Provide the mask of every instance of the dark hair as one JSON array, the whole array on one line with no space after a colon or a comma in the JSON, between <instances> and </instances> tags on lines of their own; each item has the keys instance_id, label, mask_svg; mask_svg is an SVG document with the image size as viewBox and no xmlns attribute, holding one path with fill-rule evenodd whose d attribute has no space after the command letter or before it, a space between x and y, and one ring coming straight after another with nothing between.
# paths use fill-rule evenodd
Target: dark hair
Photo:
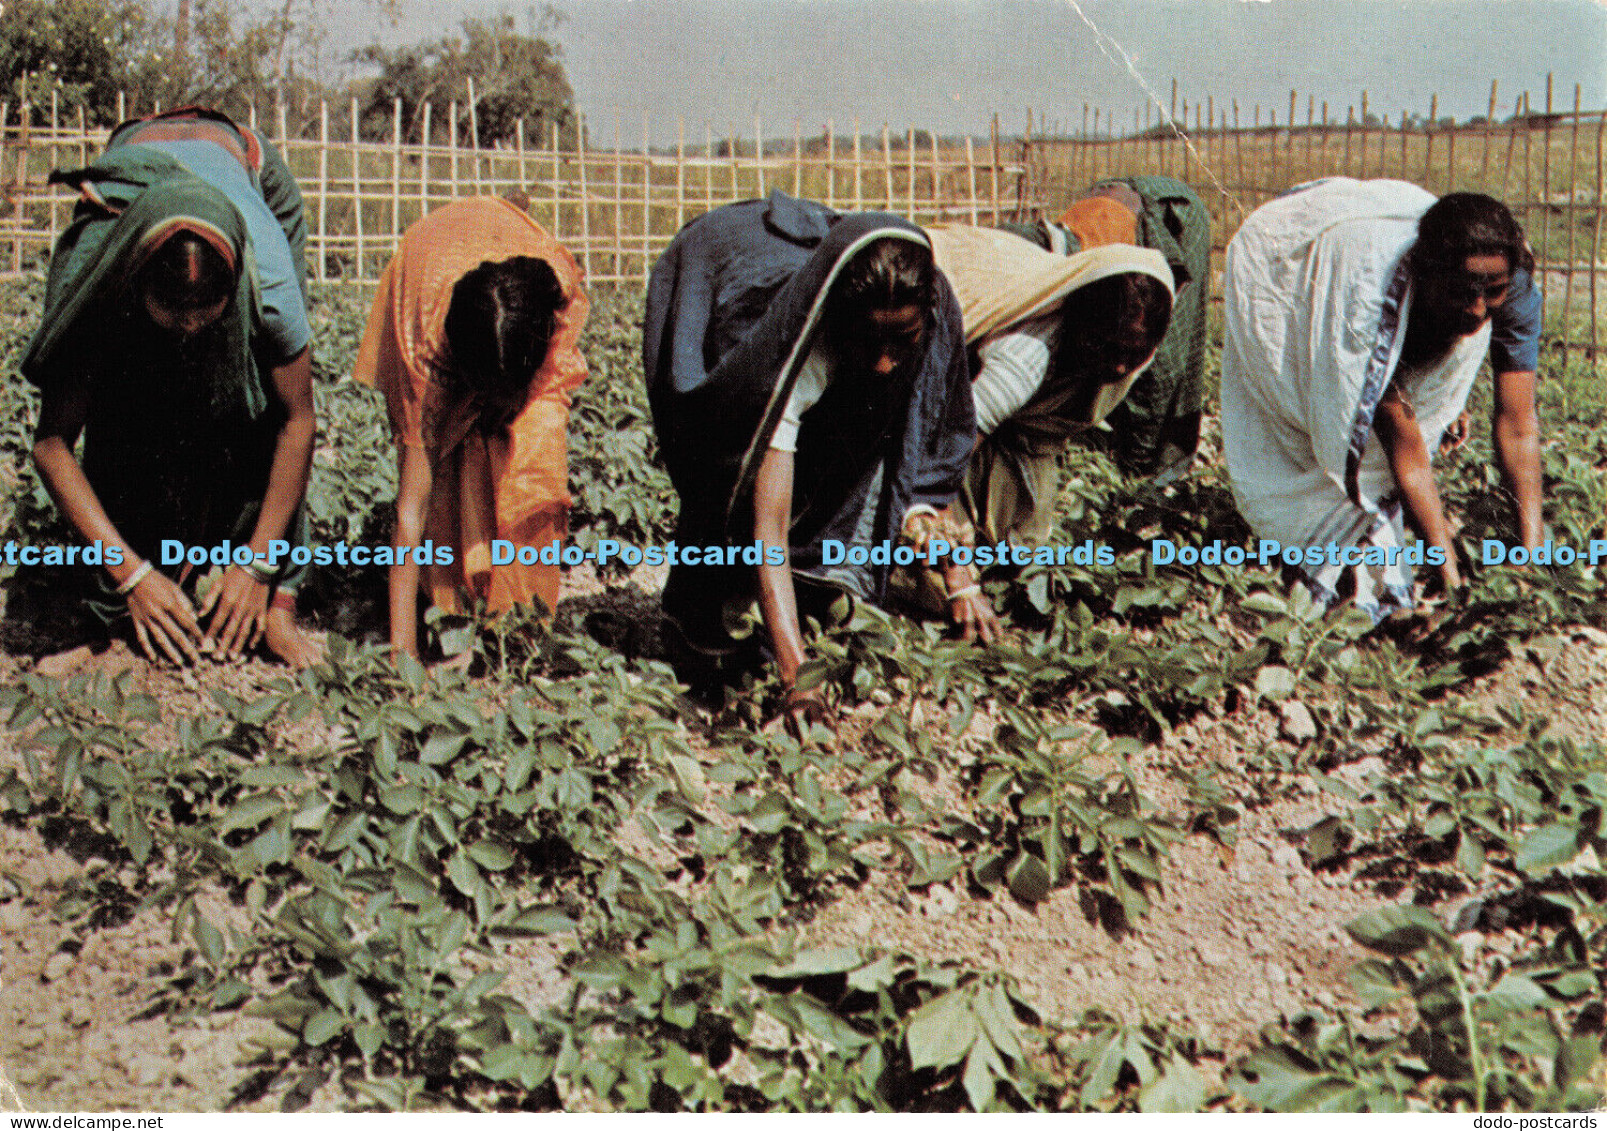
<instances>
[{"instance_id":1,"label":"dark hair","mask_svg":"<svg viewBox=\"0 0 1607 1131\"><path fill-rule=\"evenodd\" d=\"M926 244L908 239L889 237L875 240L855 254L845 266L833 288L829 301L831 311L836 314L873 309L886 309L914 305L928 311L936 299L936 271L931 250Z\"/></svg>"},{"instance_id":2,"label":"dark hair","mask_svg":"<svg viewBox=\"0 0 1607 1131\"><path fill-rule=\"evenodd\" d=\"M520 255L500 262L484 262L464 275L454 286L444 324L445 354L440 367L446 383L461 391L507 394L524 389L545 358L554 330L554 317L568 302L554 269L542 259Z\"/></svg>"},{"instance_id":3,"label":"dark hair","mask_svg":"<svg viewBox=\"0 0 1607 1131\"><path fill-rule=\"evenodd\" d=\"M195 233L184 231L174 235L159 246L139 269L137 283L139 293L164 309L179 311L211 306L233 294L237 280L235 272L223 255L211 244Z\"/></svg>"},{"instance_id":4,"label":"dark hair","mask_svg":"<svg viewBox=\"0 0 1607 1131\"><path fill-rule=\"evenodd\" d=\"M1533 269L1533 256L1521 227L1504 204L1484 194L1457 192L1442 197L1423 214L1418 223L1418 237L1410 253L1410 268L1415 277L1447 270L1462 270L1469 256L1500 255L1507 259L1510 270Z\"/></svg>"},{"instance_id":5,"label":"dark hair","mask_svg":"<svg viewBox=\"0 0 1607 1131\"><path fill-rule=\"evenodd\" d=\"M1164 336L1170 322L1172 299L1164 283L1151 275L1139 272L1127 272L1105 277L1076 290L1064 303L1062 343L1078 343L1073 349L1060 350L1062 365L1083 366L1090 360L1084 351L1092 344L1104 344L1110 348L1133 341L1128 335L1140 336L1145 352L1151 352Z\"/></svg>"}]
</instances>

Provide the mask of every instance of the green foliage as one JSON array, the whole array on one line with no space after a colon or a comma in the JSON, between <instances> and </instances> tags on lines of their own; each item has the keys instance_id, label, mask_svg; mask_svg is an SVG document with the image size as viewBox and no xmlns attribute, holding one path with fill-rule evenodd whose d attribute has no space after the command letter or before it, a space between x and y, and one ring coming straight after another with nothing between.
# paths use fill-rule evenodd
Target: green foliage
<instances>
[{"instance_id":1,"label":"green foliage","mask_svg":"<svg viewBox=\"0 0 1607 1131\"><path fill-rule=\"evenodd\" d=\"M60 110L70 112L82 108L92 121L106 115L128 78L125 57L130 20L139 20L139 4L117 0L10 0L0 21L0 75L6 76L4 97L14 105L24 102L48 108L54 92Z\"/></svg>"},{"instance_id":2,"label":"green foliage","mask_svg":"<svg viewBox=\"0 0 1607 1131\"><path fill-rule=\"evenodd\" d=\"M1238 1064L1228 1082L1252 1103L1271 1111L1570 1111L1594 1109L1601 1099L1588 1074L1602 1059L1600 968L1579 955L1537 954L1511 963L1465 952L1436 916L1415 906L1394 906L1363 915L1346 926L1354 940L1383 957L1364 962L1351 971L1352 987L1377 1024L1306 1014L1268 1033L1264 1045Z\"/></svg>"},{"instance_id":3,"label":"green foliage","mask_svg":"<svg viewBox=\"0 0 1607 1131\"><path fill-rule=\"evenodd\" d=\"M522 118L531 141L549 141L555 126L566 145L573 145L579 121L574 98L553 33L557 11L549 6L538 24L525 32L518 31L512 14L505 12L489 18L464 18L460 35L448 35L436 41L391 49L374 44L356 53L357 60L378 67L362 116L362 132L373 140L390 138L395 104L399 99L408 130L415 135L422 127L421 113L426 103L466 102L470 81L477 97L474 120L481 146L513 141ZM453 124L437 119L433 127L441 141Z\"/></svg>"}]
</instances>

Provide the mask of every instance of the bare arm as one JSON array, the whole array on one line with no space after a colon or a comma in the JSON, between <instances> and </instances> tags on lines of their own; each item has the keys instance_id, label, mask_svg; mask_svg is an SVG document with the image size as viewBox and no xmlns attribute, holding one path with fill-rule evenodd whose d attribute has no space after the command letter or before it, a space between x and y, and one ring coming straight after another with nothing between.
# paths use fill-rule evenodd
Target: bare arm
<instances>
[{"instance_id":1,"label":"bare arm","mask_svg":"<svg viewBox=\"0 0 1607 1131\"><path fill-rule=\"evenodd\" d=\"M775 653L783 683L791 687L805 656L791 572L789 550L786 561L778 565L771 564L767 556L757 568L761 613ZM761 464L755 486L755 536L767 549L776 545L788 550L792 498L793 452L770 449Z\"/></svg>"},{"instance_id":2,"label":"bare arm","mask_svg":"<svg viewBox=\"0 0 1607 1131\"><path fill-rule=\"evenodd\" d=\"M144 565L113 524L73 452L88 413L88 388L82 383L48 391L44 397L33 450L34 463L46 487L71 526L88 542L100 541L105 548L120 551L120 564L105 566L113 581L121 586ZM158 571L147 569L127 598L137 642L148 657L155 659L158 650L176 664L196 660L200 632L192 604L177 584Z\"/></svg>"},{"instance_id":3,"label":"bare arm","mask_svg":"<svg viewBox=\"0 0 1607 1131\"><path fill-rule=\"evenodd\" d=\"M265 553L271 541L282 538L306 493L316 429L316 422L311 384L310 349L305 349L295 357L271 370L272 387L286 414L277 438L266 490L249 546L255 553ZM230 567L202 602L201 615L213 614L206 635L232 655L261 637L268 598L268 587L242 567Z\"/></svg>"},{"instance_id":4,"label":"bare arm","mask_svg":"<svg viewBox=\"0 0 1607 1131\"><path fill-rule=\"evenodd\" d=\"M395 547L417 547L422 541L433 477L426 450L419 446L402 443L398 453L399 479L396 520L392 540ZM418 657L417 624L417 596L419 589L420 567L409 552L406 558L398 555L398 562L389 569L390 642L394 653Z\"/></svg>"},{"instance_id":5,"label":"bare arm","mask_svg":"<svg viewBox=\"0 0 1607 1131\"><path fill-rule=\"evenodd\" d=\"M1445 553L1445 562L1439 569L1447 590L1461 585L1456 557L1433 476L1427 449L1412 406L1392 383L1386 389L1377 411L1374 422L1405 502L1408 516L1419 536Z\"/></svg>"},{"instance_id":6,"label":"bare arm","mask_svg":"<svg viewBox=\"0 0 1607 1131\"><path fill-rule=\"evenodd\" d=\"M1542 535L1542 485L1539 428L1535 391L1536 375L1532 370L1497 373L1492 428L1495 448L1506 488L1515 500L1518 513L1518 533L1525 547L1534 548L1540 544Z\"/></svg>"},{"instance_id":7,"label":"bare arm","mask_svg":"<svg viewBox=\"0 0 1607 1131\"><path fill-rule=\"evenodd\" d=\"M790 564L789 532L791 516L794 457L791 451L770 449L761 463L756 482L754 501L755 537L766 549L776 545L789 552L781 564L772 564L768 554L757 568L761 613L774 650L783 684L788 688L787 713L789 725L801 735L810 723L824 720L825 704L817 691L796 692L794 685L805 655Z\"/></svg>"}]
</instances>

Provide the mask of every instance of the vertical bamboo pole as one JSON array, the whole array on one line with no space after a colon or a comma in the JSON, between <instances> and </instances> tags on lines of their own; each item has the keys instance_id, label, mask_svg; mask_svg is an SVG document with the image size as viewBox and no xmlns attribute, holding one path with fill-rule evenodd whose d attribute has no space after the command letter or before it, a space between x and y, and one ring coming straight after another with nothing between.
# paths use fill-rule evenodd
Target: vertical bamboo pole
<instances>
[{"instance_id":1,"label":"vertical bamboo pole","mask_svg":"<svg viewBox=\"0 0 1607 1131\"><path fill-rule=\"evenodd\" d=\"M1240 122L1240 114L1237 98L1232 98L1231 105L1233 120L1233 135L1235 158L1235 183L1233 187L1235 192L1240 194L1245 193L1247 187L1244 183L1243 138ZM1252 208L1254 203L1252 197Z\"/></svg>"},{"instance_id":2,"label":"vertical bamboo pole","mask_svg":"<svg viewBox=\"0 0 1607 1131\"><path fill-rule=\"evenodd\" d=\"M477 107L477 93L472 75L467 78L468 109L470 128L469 144L471 164L476 195L484 195L481 169L481 148L478 130Z\"/></svg>"},{"instance_id":3,"label":"vertical bamboo pole","mask_svg":"<svg viewBox=\"0 0 1607 1131\"><path fill-rule=\"evenodd\" d=\"M916 152L916 143L914 127L906 127L906 142L905 169L907 188L907 218L913 221L917 213L916 170L915 156Z\"/></svg>"},{"instance_id":4,"label":"vertical bamboo pole","mask_svg":"<svg viewBox=\"0 0 1607 1131\"><path fill-rule=\"evenodd\" d=\"M930 148L930 161L935 220L940 222L946 219L944 203L942 199L938 144L937 136L934 130L929 130Z\"/></svg>"},{"instance_id":5,"label":"vertical bamboo pole","mask_svg":"<svg viewBox=\"0 0 1607 1131\"><path fill-rule=\"evenodd\" d=\"M1525 213L1525 223L1532 226L1532 217L1533 199L1531 189L1531 175L1530 171L1532 139L1532 127L1529 119L1530 115L1529 96L1526 91L1523 96L1523 105L1522 124L1524 151L1522 191L1522 207Z\"/></svg>"},{"instance_id":6,"label":"vertical bamboo pole","mask_svg":"<svg viewBox=\"0 0 1607 1131\"><path fill-rule=\"evenodd\" d=\"M456 100L449 102L449 142L448 146L449 160L449 199L456 200L460 197L459 180L459 106Z\"/></svg>"},{"instance_id":7,"label":"vertical bamboo pole","mask_svg":"<svg viewBox=\"0 0 1607 1131\"><path fill-rule=\"evenodd\" d=\"M420 169L418 191L420 211L420 218L429 212L429 177L431 162L431 122L433 103L425 101L423 111L420 157Z\"/></svg>"},{"instance_id":8,"label":"vertical bamboo pole","mask_svg":"<svg viewBox=\"0 0 1607 1131\"><path fill-rule=\"evenodd\" d=\"M532 178L526 164L526 119L521 115L516 119L515 132L515 177L517 190L528 200Z\"/></svg>"},{"instance_id":9,"label":"vertical bamboo pole","mask_svg":"<svg viewBox=\"0 0 1607 1131\"><path fill-rule=\"evenodd\" d=\"M1317 174L1324 176L1332 175L1328 163L1329 119L1329 111L1327 101L1322 101L1321 110L1319 144L1319 156L1317 164Z\"/></svg>"},{"instance_id":10,"label":"vertical bamboo pole","mask_svg":"<svg viewBox=\"0 0 1607 1131\"><path fill-rule=\"evenodd\" d=\"M855 211L864 211L862 167L862 148L861 129L859 120L856 116L853 120L853 198Z\"/></svg>"},{"instance_id":11,"label":"vertical bamboo pole","mask_svg":"<svg viewBox=\"0 0 1607 1131\"><path fill-rule=\"evenodd\" d=\"M705 128L704 185L704 212L712 211L714 204L713 178L714 174L714 159L712 137L712 125L706 121Z\"/></svg>"},{"instance_id":12,"label":"vertical bamboo pole","mask_svg":"<svg viewBox=\"0 0 1607 1131\"><path fill-rule=\"evenodd\" d=\"M1581 108L1581 86L1576 82L1574 92L1573 115L1570 131L1570 143L1568 163L1568 199L1563 212L1563 221L1568 231L1568 252L1567 267L1564 279L1564 294L1562 308L1563 335L1562 344L1565 359L1570 347L1570 326L1571 298L1577 259L1577 225L1575 221L1576 210L1574 189L1577 166L1579 123Z\"/></svg>"},{"instance_id":13,"label":"vertical bamboo pole","mask_svg":"<svg viewBox=\"0 0 1607 1131\"><path fill-rule=\"evenodd\" d=\"M679 117L677 121L676 199L676 232L679 232L686 222L685 161L685 124L684 117Z\"/></svg>"},{"instance_id":14,"label":"vertical bamboo pole","mask_svg":"<svg viewBox=\"0 0 1607 1131\"><path fill-rule=\"evenodd\" d=\"M1487 115L1482 131L1482 148L1479 191L1488 192L1489 179L1488 174L1491 143L1491 133L1497 106L1498 80L1492 80Z\"/></svg>"},{"instance_id":15,"label":"vertical bamboo pole","mask_svg":"<svg viewBox=\"0 0 1607 1131\"><path fill-rule=\"evenodd\" d=\"M551 129L552 204L553 232L554 238L562 241L566 238L561 232L562 187L560 146L561 136L559 123L554 122Z\"/></svg>"},{"instance_id":16,"label":"vertical bamboo pole","mask_svg":"<svg viewBox=\"0 0 1607 1131\"><path fill-rule=\"evenodd\" d=\"M1096 107L1093 111L1093 121L1091 129L1084 140L1085 146L1083 163L1077 185L1079 187L1093 183L1098 179L1096 171L1102 159L1102 144L1100 132L1101 110Z\"/></svg>"},{"instance_id":17,"label":"vertical bamboo pole","mask_svg":"<svg viewBox=\"0 0 1607 1131\"><path fill-rule=\"evenodd\" d=\"M649 139L648 115L644 109L642 120L642 210L641 214L642 248L641 278L645 286L650 273L652 232L651 210L653 163Z\"/></svg>"},{"instance_id":18,"label":"vertical bamboo pole","mask_svg":"<svg viewBox=\"0 0 1607 1131\"><path fill-rule=\"evenodd\" d=\"M400 235L403 228L401 221L402 118L402 99L396 98L393 102L393 131L391 153L391 170L392 174L391 197L390 249L394 253L399 246Z\"/></svg>"},{"instance_id":19,"label":"vertical bamboo pole","mask_svg":"<svg viewBox=\"0 0 1607 1131\"><path fill-rule=\"evenodd\" d=\"M1598 115L1598 128L1596 138L1596 171L1595 222L1591 250L1590 298L1591 318L1591 346L1593 355L1599 350L1598 326L1600 319L1598 303L1597 279L1599 274L1602 250L1603 218L1607 202L1607 162L1604 158L1604 150L1607 146L1607 111Z\"/></svg>"},{"instance_id":20,"label":"vertical bamboo pole","mask_svg":"<svg viewBox=\"0 0 1607 1131\"><path fill-rule=\"evenodd\" d=\"M275 112L276 116L277 144L288 160L287 146L288 142L287 115L287 107L283 100L276 97ZM120 92L119 100L121 116L122 96Z\"/></svg>"},{"instance_id":21,"label":"vertical bamboo pole","mask_svg":"<svg viewBox=\"0 0 1607 1131\"><path fill-rule=\"evenodd\" d=\"M1431 95L1431 106L1425 130L1425 143L1424 170L1422 183L1424 188L1432 191L1432 156L1434 145L1434 132L1437 121L1437 93Z\"/></svg>"},{"instance_id":22,"label":"vertical bamboo pole","mask_svg":"<svg viewBox=\"0 0 1607 1131\"><path fill-rule=\"evenodd\" d=\"M1216 134L1216 117L1214 105L1214 96L1208 95L1206 105L1206 134L1201 136L1201 144L1203 148L1205 166L1209 173L1215 173L1215 164L1220 164L1220 135Z\"/></svg>"},{"instance_id":23,"label":"vertical bamboo pole","mask_svg":"<svg viewBox=\"0 0 1607 1131\"><path fill-rule=\"evenodd\" d=\"M1446 162L1447 171L1445 188L1447 193L1455 191L1457 174L1456 153L1457 129L1454 120L1446 132L1447 151Z\"/></svg>"},{"instance_id":24,"label":"vertical bamboo pole","mask_svg":"<svg viewBox=\"0 0 1607 1131\"><path fill-rule=\"evenodd\" d=\"M625 274L623 263L624 252L623 215L622 111L616 106L613 158L613 181L614 213L612 231L612 275L622 280Z\"/></svg>"},{"instance_id":25,"label":"vertical bamboo pole","mask_svg":"<svg viewBox=\"0 0 1607 1131\"><path fill-rule=\"evenodd\" d=\"M1551 144L1552 116L1554 112L1553 93L1553 74L1548 72L1547 78L1545 114L1542 136L1542 172L1538 197L1541 217L1541 234L1540 243L1547 261L1554 262L1557 257L1553 254L1549 243L1550 227L1551 177Z\"/></svg>"},{"instance_id":26,"label":"vertical bamboo pole","mask_svg":"<svg viewBox=\"0 0 1607 1131\"><path fill-rule=\"evenodd\" d=\"M579 115L577 124L576 155L578 171L579 204L584 274L588 280L594 278L590 214L591 202L588 185L586 138L587 128L585 115Z\"/></svg>"},{"instance_id":27,"label":"vertical bamboo pole","mask_svg":"<svg viewBox=\"0 0 1607 1131\"><path fill-rule=\"evenodd\" d=\"M12 254L13 271L21 271L21 233L20 229L21 207L21 194L19 189L16 208L18 216L18 230L12 241ZM4 161L5 151L4 140L9 117L10 101L0 102L0 178L4 173ZM24 167L21 163L23 150L19 150L18 163L14 165L14 176L19 185L25 177Z\"/></svg>"},{"instance_id":28,"label":"vertical bamboo pole","mask_svg":"<svg viewBox=\"0 0 1607 1131\"><path fill-rule=\"evenodd\" d=\"M885 210L890 213L894 211L894 179L893 166L890 145L890 136L888 124L884 122L881 135L883 162Z\"/></svg>"},{"instance_id":29,"label":"vertical bamboo pole","mask_svg":"<svg viewBox=\"0 0 1607 1131\"><path fill-rule=\"evenodd\" d=\"M1355 106L1347 106L1347 112L1344 141L1343 171L1346 176L1352 175L1351 167L1352 155L1353 131L1356 119Z\"/></svg>"},{"instance_id":30,"label":"vertical bamboo pole","mask_svg":"<svg viewBox=\"0 0 1607 1131\"><path fill-rule=\"evenodd\" d=\"M742 198L739 185L740 176L739 153L739 137L733 123L729 134L728 141L730 180L730 193L729 200L733 202Z\"/></svg>"},{"instance_id":31,"label":"vertical bamboo pole","mask_svg":"<svg viewBox=\"0 0 1607 1131\"><path fill-rule=\"evenodd\" d=\"M1274 192L1278 183L1277 166L1278 139L1277 134L1277 122L1275 110L1268 108L1269 127L1267 147L1267 182L1266 191ZM1258 104L1256 108L1257 125L1259 126L1259 114L1260 108Z\"/></svg>"},{"instance_id":32,"label":"vertical bamboo pole","mask_svg":"<svg viewBox=\"0 0 1607 1131\"><path fill-rule=\"evenodd\" d=\"M969 188L970 210L970 222L974 228L979 222L978 213L977 182L975 164L975 158L972 137L967 133L965 140L965 146Z\"/></svg>"},{"instance_id":33,"label":"vertical bamboo pole","mask_svg":"<svg viewBox=\"0 0 1607 1131\"><path fill-rule=\"evenodd\" d=\"M1410 131L1406 113L1402 110L1400 118L1399 136L1400 140L1399 161L1399 179L1404 180L1409 180L1408 167L1408 143Z\"/></svg>"},{"instance_id":34,"label":"vertical bamboo pole","mask_svg":"<svg viewBox=\"0 0 1607 1131\"><path fill-rule=\"evenodd\" d=\"M319 161L318 166L318 234L317 277L321 282L327 278L328 240L327 217L328 191L328 154L329 148L327 100L320 99Z\"/></svg>"},{"instance_id":35,"label":"vertical bamboo pole","mask_svg":"<svg viewBox=\"0 0 1607 1131\"><path fill-rule=\"evenodd\" d=\"M1504 200L1507 193L1507 187L1512 168L1518 127L1518 120L1524 104L1522 94L1515 100L1512 120L1506 125L1507 137L1507 149L1502 168L1501 190L1498 195Z\"/></svg>"},{"instance_id":36,"label":"vertical bamboo pole","mask_svg":"<svg viewBox=\"0 0 1607 1131\"><path fill-rule=\"evenodd\" d=\"M350 103L350 119L352 194L352 202L356 263L355 279L365 279L365 236L362 209L363 188L361 176L361 158L357 99L353 97Z\"/></svg>"},{"instance_id":37,"label":"vertical bamboo pole","mask_svg":"<svg viewBox=\"0 0 1607 1131\"><path fill-rule=\"evenodd\" d=\"M763 198L768 195L764 162L764 140L761 117L756 114L754 118L755 138L755 164L759 197Z\"/></svg>"},{"instance_id":38,"label":"vertical bamboo pole","mask_svg":"<svg viewBox=\"0 0 1607 1131\"><path fill-rule=\"evenodd\" d=\"M1364 89L1361 93L1360 108L1361 130L1361 157L1359 179L1367 179L1367 156L1370 138L1370 126L1367 121L1368 113L1368 94Z\"/></svg>"},{"instance_id":39,"label":"vertical bamboo pole","mask_svg":"<svg viewBox=\"0 0 1607 1131\"><path fill-rule=\"evenodd\" d=\"M1161 148L1162 172L1169 175L1174 170L1171 159L1172 139L1180 135L1178 124L1178 81L1174 77L1171 82L1171 93L1168 121L1170 128L1170 136L1164 131L1157 131ZM1183 116L1186 129L1186 108Z\"/></svg>"},{"instance_id":40,"label":"vertical bamboo pole","mask_svg":"<svg viewBox=\"0 0 1607 1131\"><path fill-rule=\"evenodd\" d=\"M1180 117L1171 123L1170 132L1165 138L1165 142L1169 168L1173 163L1170 156L1174 141L1179 143L1177 147L1180 151L1183 167L1180 178L1186 182L1190 180L1190 163L1191 159L1188 128L1188 117L1189 105L1186 99L1180 102Z\"/></svg>"},{"instance_id":41,"label":"vertical bamboo pole","mask_svg":"<svg viewBox=\"0 0 1607 1131\"><path fill-rule=\"evenodd\" d=\"M50 123L49 168L53 170L60 166L58 147L59 132L59 94L54 86L51 90L50 113ZM49 202L49 222L52 246L59 224L59 197L57 193L47 190Z\"/></svg>"},{"instance_id":42,"label":"vertical bamboo pole","mask_svg":"<svg viewBox=\"0 0 1607 1131\"><path fill-rule=\"evenodd\" d=\"M1292 89L1290 95L1285 144L1285 176L1280 188L1297 183L1297 178L1294 172L1294 147L1295 117L1297 110L1298 97L1297 91Z\"/></svg>"},{"instance_id":43,"label":"vertical bamboo pole","mask_svg":"<svg viewBox=\"0 0 1607 1131\"><path fill-rule=\"evenodd\" d=\"M78 124L77 130L78 134L78 163L81 168L89 163L89 147L86 114L84 106L80 105L77 112Z\"/></svg>"},{"instance_id":44,"label":"vertical bamboo pole","mask_svg":"<svg viewBox=\"0 0 1607 1131\"><path fill-rule=\"evenodd\" d=\"M794 117L792 121L792 195L797 196L804 196L804 123Z\"/></svg>"},{"instance_id":45,"label":"vertical bamboo pole","mask_svg":"<svg viewBox=\"0 0 1607 1131\"><path fill-rule=\"evenodd\" d=\"M612 242L612 253L614 257L614 277L624 282L625 274L625 161L620 138L625 129L624 115L616 105L614 111L614 230Z\"/></svg>"},{"instance_id":46,"label":"vertical bamboo pole","mask_svg":"<svg viewBox=\"0 0 1607 1131\"><path fill-rule=\"evenodd\" d=\"M997 226L1001 221L1001 206L1000 185L1002 173L999 130L999 118L996 111L992 116L990 130L991 158L990 165L991 223ZM1085 102L1084 107L1084 124L1086 133L1087 107Z\"/></svg>"},{"instance_id":47,"label":"vertical bamboo pole","mask_svg":"<svg viewBox=\"0 0 1607 1131\"><path fill-rule=\"evenodd\" d=\"M119 124L127 120L126 92L120 89L117 94L117 121Z\"/></svg>"},{"instance_id":48,"label":"vertical bamboo pole","mask_svg":"<svg viewBox=\"0 0 1607 1131\"><path fill-rule=\"evenodd\" d=\"M796 197L803 197L802 179L803 162L801 144L801 121L795 117L794 122L793 173L793 184L792 195Z\"/></svg>"},{"instance_id":49,"label":"vertical bamboo pole","mask_svg":"<svg viewBox=\"0 0 1607 1131\"><path fill-rule=\"evenodd\" d=\"M1315 98L1313 94L1308 94L1306 133L1304 150L1305 168L1299 176L1300 181L1312 179L1313 175L1312 168L1316 118L1315 117Z\"/></svg>"},{"instance_id":50,"label":"vertical bamboo pole","mask_svg":"<svg viewBox=\"0 0 1607 1131\"><path fill-rule=\"evenodd\" d=\"M835 208L836 200L835 131L833 119L828 118L826 125L826 202L829 208Z\"/></svg>"}]
</instances>

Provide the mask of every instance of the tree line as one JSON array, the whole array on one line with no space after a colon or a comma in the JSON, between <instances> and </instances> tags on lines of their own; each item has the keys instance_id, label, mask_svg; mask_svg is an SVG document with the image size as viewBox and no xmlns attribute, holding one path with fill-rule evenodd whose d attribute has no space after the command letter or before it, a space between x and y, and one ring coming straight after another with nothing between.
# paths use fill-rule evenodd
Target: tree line
<instances>
[{"instance_id":1,"label":"tree line","mask_svg":"<svg viewBox=\"0 0 1607 1131\"><path fill-rule=\"evenodd\" d=\"M0 11L0 99L46 107L55 96L59 112L74 117L80 108L93 125L114 125L119 91L132 111L199 103L244 117L254 105L261 115L282 104L292 132L316 128L320 103L329 102L345 132L351 104L356 99L359 136L369 140L389 140L398 101L406 137L420 141L426 103L434 103L430 140L443 140L452 125L446 107L457 100L463 124L468 121L471 81L478 141L485 146L514 139L521 118L530 137L550 138L554 126L572 144L579 119L555 32L563 17L551 5L462 20L456 31L432 40L394 47L376 38L366 45L338 54L330 48L333 0L179 0L173 7L154 0L3 0ZM339 19L361 21L377 29L396 24L401 0L348 0L338 6Z\"/></svg>"}]
</instances>

